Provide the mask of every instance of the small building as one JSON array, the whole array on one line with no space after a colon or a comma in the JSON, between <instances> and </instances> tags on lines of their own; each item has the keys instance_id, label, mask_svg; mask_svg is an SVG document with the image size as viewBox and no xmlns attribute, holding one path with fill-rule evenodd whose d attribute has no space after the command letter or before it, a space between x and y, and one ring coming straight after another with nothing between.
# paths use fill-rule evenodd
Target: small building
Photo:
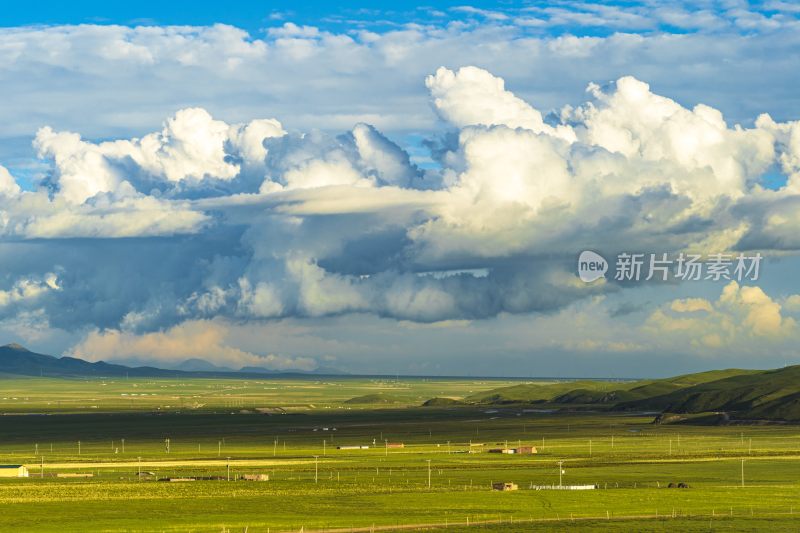
<instances>
[{"instance_id":1,"label":"small building","mask_svg":"<svg viewBox=\"0 0 800 533\"><path fill-rule=\"evenodd\" d=\"M534 490L592 490L599 489L599 485L531 485L530 488Z\"/></svg>"},{"instance_id":2,"label":"small building","mask_svg":"<svg viewBox=\"0 0 800 533\"><path fill-rule=\"evenodd\" d=\"M0 478L10 478L29 477L29 473L27 467L23 465L0 465Z\"/></svg>"},{"instance_id":3,"label":"small building","mask_svg":"<svg viewBox=\"0 0 800 533\"><path fill-rule=\"evenodd\" d=\"M518 490L518 485L512 482L497 482L492 484L492 489L498 491L513 491Z\"/></svg>"},{"instance_id":4,"label":"small building","mask_svg":"<svg viewBox=\"0 0 800 533\"><path fill-rule=\"evenodd\" d=\"M368 445L345 445L341 446L337 446L337 450L356 450L369 449Z\"/></svg>"},{"instance_id":5,"label":"small building","mask_svg":"<svg viewBox=\"0 0 800 533\"><path fill-rule=\"evenodd\" d=\"M57 473L56 476L58 478L90 478L94 476L94 473L78 472L76 473Z\"/></svg>"},{"instance_id":6,"label":"small building","mask_svg":"<svg viewBox=\"0 0 800 533\"><path fill-rule=\"evenodd\" d=\"M515 455L516 451L515 449L505 448L495 448L489 450L489 453L513 454Z\"/></svg>"},{"instance_id":7,"label":"small building","mask_svg":"<svg viewBox=\"0 0 800 533\"><path fill-rule=\"evenodd\" d=\"M269 474L243 474L240 479L247 481L269 481Z\"/></svg>"},{"instance_id":8,"label":"small building","mask_svg":"<svg viewBox=\"0 0 800 533\"><path fill-rule=\"evenodd\" d=\"M391 443L387 443L386 447L391 448L404 448L404 443L393 443L389 442Z\"/></svg>"},{"instance_id":9,"label":"small building","mask_svg":"<svg viewBox=\"0 0 800 533\"><path fill-rule=\"evenodd\" d=\"M538 453L536 447L530 446L520 446L515 449L515 453L520 454L534 454Z\"/></svg>"}]
</instances>

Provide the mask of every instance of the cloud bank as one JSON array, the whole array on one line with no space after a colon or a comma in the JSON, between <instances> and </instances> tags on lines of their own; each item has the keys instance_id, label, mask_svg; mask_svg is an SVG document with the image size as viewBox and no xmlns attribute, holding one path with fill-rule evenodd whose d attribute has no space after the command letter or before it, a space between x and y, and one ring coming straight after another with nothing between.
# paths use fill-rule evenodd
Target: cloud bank
<instances>
[{"instance_id":1,"label":"cloud bank","mask_svg":"<svg viewBox=\"0 0 800 533\"><path fill-rule=\"evenodd\" d=\"M585 285L576 279L573 262L580 250L712 253L739 250L791 255L797 253L800 192L800 121L761 114L747 126L728 120L719 109L696 100L688 104L656 93L646 81L630 75L568 89L565 95L584 94L582 103L569 97L557 106L541 105L513 92L514 84L478 66L436 67L412 81L428 91L428 103L383 114L356 105L344 109L333 93L337 115L287 112L293 127L281 116L247 116L228 123L204 108L175 106L158 131L103 140L51 124L37 129L33 142L41 172L33 187L21 187L7 169L0 166L0 256L9 267L0 291L0 312L11 318L20 306L54 328L86 332L74 352L104 358L140 356L153 361L195 356L202 346L188 341L203 331L209 359L310 369L314 362L227 348L223 325L360 314L415 323L474 320L529 313L558 313L572 304L624 289L614 283ZM330 69L352 67L381 53L382 63L400 69L422 43L456 47L465 34L457 30L410 29L383 35L346 38L287 25L260 42L233 28L51 28L2 34L6 47L27 50L7 60L20 66L63 40L91 42L100 59L138 64L149 72L171 62L201 70L225 63L225 76L237 76L267 57L273 70L286 61L332 61ZM748 309L737 315L755 336L794 329L754 288L728 288L718 302L684 300L651 317L650 325L680 331L684 313L709 313L710 327L725 331L730 305ZM508 61L523 49L579 58L572 68L599 53L636 44L636 54L642 53L642 35L618 35L604 39L514 40ZM416 126L428 131L422 143L430 152L422 159L389 132ZM469 42L503 39L496 33L473 30ZM650 36L676 47L677 36ZM71 67L70 56L46 60ZM275 94L290 90L275 77ZM43 32L47 40L34 45L34 33ZM699 343L731 343L721 337Z\"/></svg>"}]
</instances>

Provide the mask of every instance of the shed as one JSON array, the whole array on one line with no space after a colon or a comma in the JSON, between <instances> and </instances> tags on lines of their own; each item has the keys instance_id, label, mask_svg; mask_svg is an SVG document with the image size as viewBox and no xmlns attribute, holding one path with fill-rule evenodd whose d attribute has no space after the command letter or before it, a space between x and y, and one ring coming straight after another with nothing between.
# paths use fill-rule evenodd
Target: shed
<instances>
[{"instance_id":1,"label":"shed","mask_svg":"<svg viewBox=\"0 0 800 533\"><path fill-rule=\"evenodd\" d=\"M241 476L241 480L248 481L269 481L269 474L245 474Z\"/></svg>"},{"instance_id":2,"label":"shed","mask_svg":"<svg viewBox=\"0 0 800 533\"><path fill-rule=\"evenodd\" d=\"M521 446L516 448L516 453L519 454L535 454L538 452L537 451L536 447L530 446Z\"/></svg>"},{"instance_id":3,"label":"shed","mask_svg":"<svg viewBox=\"0 0 800 533\"><path fill-rule=\"evenodd\" d=\"M404 448L404 443L399 442L397 443L393 443L389 442L386 446L389 448Z\"/></svg>"},{"instance_id":4,"label":"shed","mask_svg":"<svg viewBox=\"0 0 800 533\"><path fill-rule=\"evenodd\" d=\"M0 465L0 477L4 478L21 477L29 477L29 473L27 467L23 465Z\"/></svg>"},{"instance_id":5,"label":"shed","mask_svg":"<svg viewBox=\"0 0 800 533\"><path fill-rule=\"evenodd\" d=\"M512 482L497 482L492 484L492 489L498 491L511 491L518 490L518 485Z\"/></svg>"}]
</instances>

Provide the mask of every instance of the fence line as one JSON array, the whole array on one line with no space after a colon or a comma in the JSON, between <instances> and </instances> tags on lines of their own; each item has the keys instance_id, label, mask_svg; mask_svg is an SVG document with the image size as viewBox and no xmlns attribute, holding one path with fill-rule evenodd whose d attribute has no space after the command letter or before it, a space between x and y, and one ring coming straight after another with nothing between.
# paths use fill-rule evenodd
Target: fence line
<instances>
[{"instance_id":1,"label":"fence line","mask_svg":"<svg viewBox=\"0 0 800 533\"><path fill-rule=\"evenodd\" d=\"M278 533L296 533L300 530L304 533L373 533L379 531L398 531L424 528L477 527L486 525L536 523L580 522L600 521L661 520L666 521L676 519L730 520L743 517L756 518L763 518L793 516L800 518L800 514L796 513L792 510L785 512L772 512L753 514L751 510L745 514L729 514L723 510L721 513L701 514L662 513L634 515L614 515L607 511L605 515L593 516L560 516L545 518L515 518L511 515L505 519L453 521L448 520L443 522L345 527L319 527L315 528L302 526L291 529L274 530Z\"/></svg>"}]
</instances>

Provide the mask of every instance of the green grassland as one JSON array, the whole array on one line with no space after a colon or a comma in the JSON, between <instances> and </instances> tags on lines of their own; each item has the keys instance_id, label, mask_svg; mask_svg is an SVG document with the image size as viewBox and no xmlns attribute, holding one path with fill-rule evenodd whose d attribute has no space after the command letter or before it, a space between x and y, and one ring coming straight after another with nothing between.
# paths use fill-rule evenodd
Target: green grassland
<instances>
[{"instance_id":1,"label":"green grassland","mask_svg":"<svg viewBox=\"0 0 800 533\"><path fill-rule=\"evenodd\" d=\"M491 397L506 387L552 388L548 401L574 390L629 391L652 383L572 382L522 384L509 380L414 378L309 377L255 380L215 379L0 379L0 464L28 464L30 479L0 479L0 531L307 531L416 525L415 530L470 531L733 531L765 529L795 531L800 527L800 427L789 424L748 424L715 426L653 424L654 414L596 409L591 403L531 404L526 396L520 402L487 404L439 402L422 408L427 399ZM598 491L533 490L530 486L559 484L559 461L563 461L563 484L598 484ZM536 445L537 455L489 454L490 448ZM517 482L518 492L490 491L493 480ZM269 473L267 483L236 480L242 474ZM203 477L216 479L174 483L155 480L172 477ZM679 382L690 388L709 381L692 376ZM92 478L58 478L57 474L92 473ZM665 488L678 481L689 484L687 489ZM347 445L370 446L361 450L335 449ZM404 443L404 448L389 448L386 443Z\"/></svg>"},{"instance_id":2,"label":"green grassland","mask_svg":"<svg viewBox=\"0 0 800 533\"><path fill-rule=\"evenodd\" d=\"M290 410L325 409L345 409L377 403L392 403L416 406L435 396L464 396L483 390L513 385L519 381L504 379L405 378L401 380L386 378L336 377L287 377L258 379L134 378L129 379L5 377L0 376L0 413L63 413L164 411L198 412L240 408L273 407Z\"/></svg>"}]
</instances>

